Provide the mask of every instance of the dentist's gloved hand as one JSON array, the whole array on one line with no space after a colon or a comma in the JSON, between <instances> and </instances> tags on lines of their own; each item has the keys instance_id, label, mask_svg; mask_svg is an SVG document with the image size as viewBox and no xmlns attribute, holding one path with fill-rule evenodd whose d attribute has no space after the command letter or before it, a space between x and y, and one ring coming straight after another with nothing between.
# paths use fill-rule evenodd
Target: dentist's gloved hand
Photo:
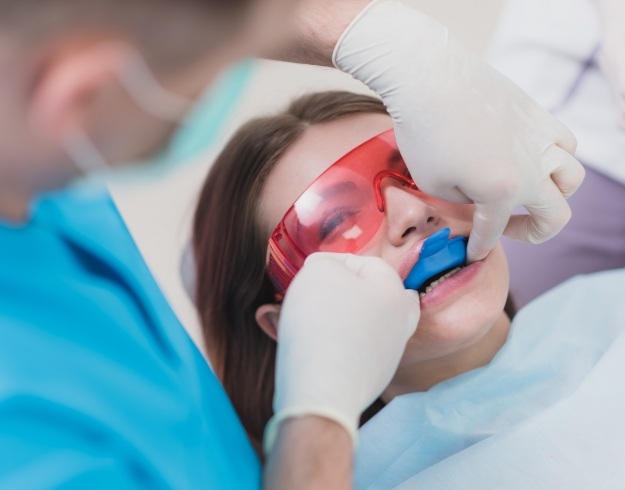
<instances>
[{"instance_id":1,"label":"dentist's gloved hand","mask_svg":"<svg viewBox=\"0 0 625 490\"><path fill-rule=\"evenodd\" d=\"M342 425L355 440L360 415L382 392L390 382L396 370L408 340L415 330L420 317L419 299L415 291L405 289L397 272L379 258L340 254L318 253L310 256L289 287L282 307L279 324L274 405L274 414L265 431L264 446L266 454L273 448L279 424L289 417L311 415L329 418Z\"/></svg>"},{"instance_id":2,"label":"dentist's gloved hand","mask_svg":"<svg viewBox=\"0 0 625 490\"><path fill-rule=\"evenodd\" d=\"M396 0L374 1L352 22L336 45L333 61L336 66L367 85L380 95L393 118L399 147L415 182L425 192L450 201L475 203L476 209L467 251L470 261L483 259L493 247L503 232L510 237L534 243L542 242L557 234L570 218L570 209L565 198L574 193L583 180L584 169L572 155L576 147L576 140L570 131L554 117L539 106L519 88L461 45L443 25ZM515 207L524 205L530 216L511 216Z\"/></svg>"},{"instance_id":3,"label":"dentist's gloved hand","mask_svg":"<svg viewBox=\"0 0 625 490\"><path fill-rule=\"evenodd\" d=\"M621 0L595 0L598 7L603 27L603 33L599 61L600 66L612 90L615 100L615 105L621 127L625 129L625 2Z\"/></svg>"}]
</instances>

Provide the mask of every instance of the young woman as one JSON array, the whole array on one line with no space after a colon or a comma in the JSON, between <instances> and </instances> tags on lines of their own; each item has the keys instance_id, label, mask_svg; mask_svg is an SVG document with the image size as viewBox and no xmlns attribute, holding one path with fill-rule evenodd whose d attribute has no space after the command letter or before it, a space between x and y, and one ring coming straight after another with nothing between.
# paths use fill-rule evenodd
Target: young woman
<instances>
[{"instance_id":1,"label":"young woman","mask_svg":"<svg viewBox=\"0 0 625 490\"><path fill-rule=\"evenodd\" d=\"M272 413L273 379L281 290L267 274L268 240L285 213L312 182L349 151L383 134L389 150L377 157L381 164L406 172L393 140L391 120L380 101L371 97L342 92L329 92L306 96L294 102L284 113L250 122L236 134L218 158L202 190L194 225L194 248L197 264L197 284L196 297L211 359L251 438L258 448L266 424ZM409 343L397 373L378 403L369 411L367 418L395 396L405 393L426 390L441 381L489 362L505 341L511 320L504 311L508 290L507 262L501 248L497 246L485 260L464 268L422 295L422 316L416 333ZM391 178L383 181L379 188L384 204L384 212L379 211L379 227L356 253L379 256L393 266L404 280L417 260L420 248L427 237L444 228L449 228L452 236L469 236L473 206L446 202L426 195L418 190L418 184L410 186ZM332 196L326 198L322 227L334 226L345 217L336 215L342 204L355 196L348 191L338 192L335 185ZM331 244L325 244L320 250L341 251Z\"/></svg>"},{"instance_id":2,"label":"young woman","mask_svg":"<svg viewBox=\"0 0 625 490\"><path fill-rule=\"evenodd\" d=\"M273 378L281 298L306 254L316 251L348 252L382 257L405 281L418 259L428 237L448 232L453 241L471 232L472 206L442 201L420 192L406 170L394 143L391 121L378 99L343 92L328 92L303 96L280 114L248 122L231 140L216 161L203 187L195 217L193 245L197 265L195 297L213 365L259 452L264 428L272 414ZM476 475L462 471L485 459L487 473L528 463L526 474L534 476L544 450L529 446L536 437L523 437L522 424L538 419L554 427L577 411L581 419L593 420L593 431L581 428L580 441L589 434L602 438L593 444L594 477L601 481L610 465L620 472L625 456L608 449L622 446L625 429L619 409L608 413L594 400L617 396L625 363L625 301L625 270L571 280L524 308L510 325L511 309L505 306L508 293L508 267L502 249L498 244L486 259L460 269L443 270L420 287L421 317L391 383L360 421L372 418L360 429L354 480L357 488L393 488L411 478L406 488L432 488L432 481L415 482L411 479L445 475L463 475L447 486L454 489ZM549 437L551 456L565 450L560 459L550 456L549 463L565 465L559 474L572 474L577 459L584 468L593 468L583 448ZM499 452L495 443L490 454L449 470L422 471L477 452L485 438L504 442ZM609 402L606 407L625 406L625 389L620 400ZM487 463L504 458L514 458L496 468ZM601 376L601 383L583 383L592 375ZM565 417L552 407L565 407Z\"/></svg>"}]
</instances>

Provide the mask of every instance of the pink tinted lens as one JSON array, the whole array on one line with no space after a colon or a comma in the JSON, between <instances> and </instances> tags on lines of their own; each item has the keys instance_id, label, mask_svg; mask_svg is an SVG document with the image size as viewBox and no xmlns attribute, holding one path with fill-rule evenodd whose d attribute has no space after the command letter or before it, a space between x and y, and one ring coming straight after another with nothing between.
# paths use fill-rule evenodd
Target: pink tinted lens
<instances>
[{"instance_id":1,"label":"pink tinted lens","mask_svg":"<svg viewBox=\"0 0 625 490\"><path fill-rule=\"evenodd\" d=\"M296 203L285 216L283 222L289 236L305 256L315 252L324 251L353 253L362 248L378 229L384 215L378 211L370 178L349 168L338 167L329 175L316 181Z\"/></svg>"},{"instance_id":2,"label":"pink tinted lens","mask_svg":"<svg viewBox=\"0 0 625 490\"><path fill-rule=\"evenodd\" d=\"M356 253L374 236L383 221L384 215L376 199L376 177L380 172L405 173L405 166L398 153L393 130L389 130L367 141L347 154L330 167L309 186L288 211L270 238L268 273L279 290L284 291L295 274L302 266L306 257L315 252L325 251L343 253Z\"/></svg>"}]
</instances>

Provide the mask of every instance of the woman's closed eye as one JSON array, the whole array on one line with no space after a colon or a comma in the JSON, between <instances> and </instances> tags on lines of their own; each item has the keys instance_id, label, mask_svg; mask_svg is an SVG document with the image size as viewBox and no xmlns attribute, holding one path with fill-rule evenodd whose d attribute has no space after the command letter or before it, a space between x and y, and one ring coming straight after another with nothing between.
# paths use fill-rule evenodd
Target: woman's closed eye
<instances>
[{"instance_id":1,"label":"woman's closed eye","mask_svg":"<svg viewBox=\"0 0 625 490\"><path fill-rule=\"evenodd\" d=\"M317 231L317 236L320 242L323 242L332 238L337 234L346 231L354 222L353 218L359 214L359 209L341 208L336 208L322 218L319 224Z\"/></svg>"}]
</instances>

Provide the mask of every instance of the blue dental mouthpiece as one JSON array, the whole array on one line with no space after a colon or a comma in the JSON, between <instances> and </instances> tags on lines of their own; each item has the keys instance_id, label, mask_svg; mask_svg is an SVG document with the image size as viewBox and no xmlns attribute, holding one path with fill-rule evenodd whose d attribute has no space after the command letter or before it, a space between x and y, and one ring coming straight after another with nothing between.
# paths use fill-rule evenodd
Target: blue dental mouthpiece
<instances>
[{"instance_id":1,"label":"blue dental mouthpiece","mask_svg":"<svg viewBox=\"0 0 625 490\"><path fill-rule=\"evenodd\" d=\"M430 236L424 242L418 259L404 282L404 286L408 289L418 290L429 279L444 272L460 266L464 266L466 262L466 251L467 241L465 237L459 236L449 239L451 232L449 228L443 228Z\"/></svg>"}]
</instances>

